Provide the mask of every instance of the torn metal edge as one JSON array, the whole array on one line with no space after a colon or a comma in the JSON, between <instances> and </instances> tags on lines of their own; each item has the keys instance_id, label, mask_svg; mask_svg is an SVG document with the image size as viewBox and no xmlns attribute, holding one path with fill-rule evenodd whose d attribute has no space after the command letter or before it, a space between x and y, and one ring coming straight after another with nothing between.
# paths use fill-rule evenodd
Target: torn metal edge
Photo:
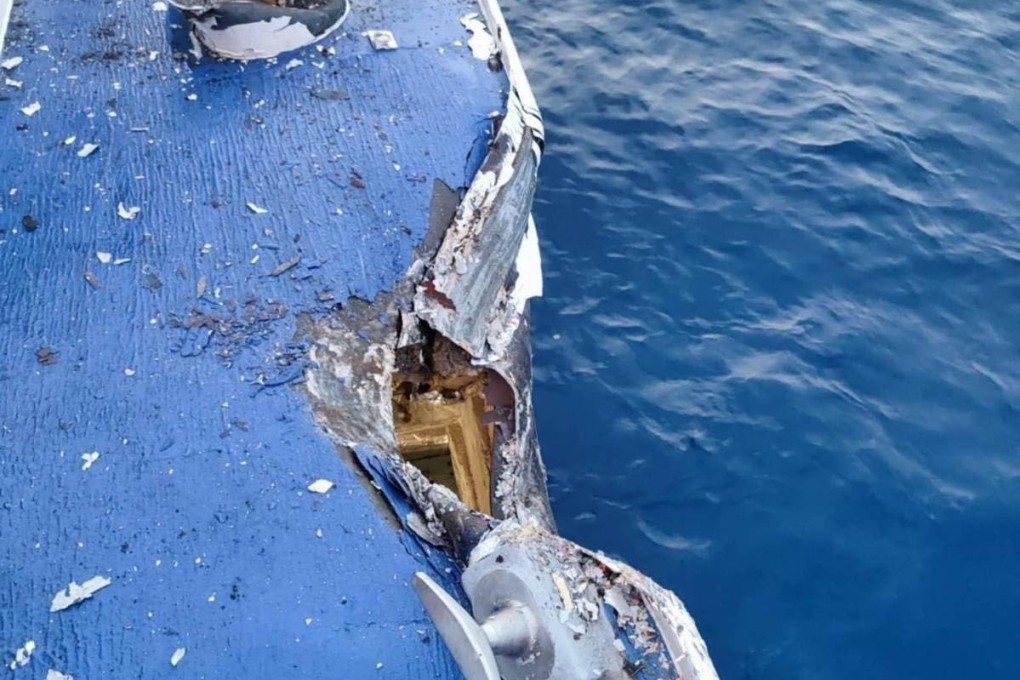
<instances>
[{"instance_id":1,"label":"torn metal edge","mask_svg":"<svg viewBox=\"0 0 1020 680\"><path fill-rule=\"evenodd\" d=\"M2 55L4 50L6 36L9 26L10 18L13 8L14 0L0 0L0 55Z\"/></svg>"}]
</instances>

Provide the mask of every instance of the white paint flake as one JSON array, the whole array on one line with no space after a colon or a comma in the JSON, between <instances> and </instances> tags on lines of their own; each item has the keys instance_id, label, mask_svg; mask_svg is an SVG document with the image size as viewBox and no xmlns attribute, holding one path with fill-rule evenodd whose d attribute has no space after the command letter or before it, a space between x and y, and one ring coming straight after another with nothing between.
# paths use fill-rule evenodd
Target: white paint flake
<instances>
[{"instance_id":1,"label":"white paint flake","mask_svg":"<svg viewBox=\"0 0 1020 680\"><path fill-rule=\"evenodd\" d=\"M50 612L58 612L80 603L92 597L95 593L111 584L111 580L100 575L87 579L82 585L72 581L65 590L59 591L53 598L51 603Z\"/></svg>"},{"instance_id":2,"label":"white paint flake","mask_svg":"<svg viewBox=\"0 0 1020 680\"><path fill-rule=\"evenodd\" d=\"M133 220L137 217L141 210L141 208L137 206L125 206L123 202L118 202L117 211L118 216L125 220Z\"/></svg>"},{"instance_id":3,"label":"white paint flake","mask_svg":"<svg viewBox=\"0 0 1020 680\"><path fill-rule=\"evenodd\" d=\"M83 158L90 156L91 154L99 148L99 144L89 143L85 143L82 147L77 153L78 157Z\"/></svg>"},{"instance_id":4,"label":"white paint flake","mask_svg":"<svg viewBox=\"0 0 1020 680\"><path fill-rule=\"evenodd\" d=\"M103 251L97 251L96 255L98 260L103 264L109 264L112 260L113 257L111 253Z\"/></svg>"},{"instance_id":5,"label":"white paint flake","mask_svg":"<svg viewBox=\"0 0 1020 680\"><path fill-rule=\"evenodd\" d=\"M69 674L65 674L60 672L53 669L49 669L45 678L45 680L73 680L73 676Z\"/></svg>"},{"instance_id":6,"label":"white paint flake","mask_svg":"<svg viewBox=\"0 0 1020 680\"><path fill-rule=\"evenodd\" d=\"M24 645L16 650L15 655L15 659L9 663L9 667L12 671L19 667L23 667L28 664L36 647L36 643L32 640L27 640Z\"/></svg>"},{"instance_id":7,"label":"white paint flake","mask_svg":"<svg viewBox=\"0 0 1020 680\"><path fill-rule=\"evenodd\" d=\"M325 479L318 479L307 486L309 492L320 494L324 494L330 491L336 485L332 481Z\"/></svg>"},{"instance_id":8,"label":"white paint flake","mask_svg":"<svg viewBox=\"0 0 1020 680\"><path fill-rule=\"evenodd\" d=\"M85 471L89 470L100 457L101 454L97 451L92 451L82 454L81 458L83 462L81 470Z\"/></svg>"},{"instance_id":9,"label":"white paint flake","mask_svg":"<svg viewBox=\"0 0 1020 680\"><path fill-rule=\"evenodd\" d=\"M256 204L252 202L248 202L246 205L250 211L256 214L265 214L269 212L269 210Z\"/></svg>"},{"instance_id":10,"label":"white paint flake","mask_svg":"<svg viewBox=\"0 0 1020 680\"><path fill-rule=\"evenodd\" d=\"M474 57L483 60L487 60L497 51L495 41L483 22L477 13L472 13L461 18L461 23L472 35L467 44L471 50Z\"/></svg>"},{"instance_id":11,"label":"white paint flake","mask_svg":"<svg viewBox=\"0 0 1020 680\"><path fill-rule=\"evenodd\" d=\"M170 664L175 667L183 660L186 654L186 648L180 647L175 650L172 655L170 659Z\"/></svg>"},{"instance_id":12,"label":"white paint flake","mask_svg":"<svg viewBox=\"0 0 1020 680\"><path fill-rule=\"evenodd\" d=\"M10 71L16 68L23 63L24 59L20 56L15 56L10 58L0 61L0 66L3 70Z\"/></svg>"},{"instance_id":13,"label":"white paint flake","mask_svg":"<svg viewBox=\"0 0 1020 680\"><path fill-rule=\"evenodd\" d=\"M121 265L125 264L131 261L131 259L129 258L118 258L114 259L113 264L118 266Z\"/></svg>"},{"instance_id":14,"label":"white paint flake","mask_svg":"<svg viewBox=\"0 0 1020 680\"><path fill-rule=\"evenodd\" d=\"M41 108L40 102L36 101L22 108L21 110L23 114L30 117L36 114Z\"/></svg>"}]
</instances>

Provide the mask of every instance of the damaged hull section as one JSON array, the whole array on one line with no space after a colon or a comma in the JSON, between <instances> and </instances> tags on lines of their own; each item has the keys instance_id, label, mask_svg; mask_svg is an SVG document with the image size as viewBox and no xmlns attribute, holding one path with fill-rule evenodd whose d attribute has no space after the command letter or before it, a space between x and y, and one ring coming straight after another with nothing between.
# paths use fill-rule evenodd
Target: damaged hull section
<instances>
[{"instance_id":1,"label":"damaged hull section","mask_svg":"<svg viewBox=\"0 0 1020 680\"><path fill-rule=\"evenodd\" d=\"M531 212L544 133L537 108L497 4L481 0L485 24L472 16L463 23L473 34L474 56L503 64L511 81L504 114L496 120L488 153L454 210L441 191L434 192L431 230L403 279L386 295L319 322L307 388L321 422L341 442L354 448L409 532L426 545L454 558L463 569L462 586L473 608L469 616L422 575L414 585L468 679L601 678L605 680L672 677L687 680L717 680L717 675L692 618L678 599L635 570L556 536L534 421L528 300L542 293L541 262ZM495 38L490 42L475 39L487 29Z\"/></svg>"}]
</instances>

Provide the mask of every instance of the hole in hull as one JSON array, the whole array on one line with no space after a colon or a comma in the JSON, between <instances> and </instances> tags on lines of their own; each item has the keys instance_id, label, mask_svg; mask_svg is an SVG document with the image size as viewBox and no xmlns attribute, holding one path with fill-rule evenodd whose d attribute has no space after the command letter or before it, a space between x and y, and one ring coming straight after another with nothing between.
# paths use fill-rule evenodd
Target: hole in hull
<instances>
[{"instance_id":1,"label":"hole in hull","mask_svg":"<svg viewBox=\"0 0 1020 680\"><path fill-rule=\"evenodd\" d=\"M502 390L493 390L493 386L504 382L490 370L471 365L468 354L441 336L433 334L425 344L402 348L397 358L397 368L393 377L393 403L394 425L399 453L423 472L431 481L445 485L456 493L469 507L491 515L492 455L495 428L509 410L492 400L493 393L502 394Z\"/></svg>"}]
</instances>

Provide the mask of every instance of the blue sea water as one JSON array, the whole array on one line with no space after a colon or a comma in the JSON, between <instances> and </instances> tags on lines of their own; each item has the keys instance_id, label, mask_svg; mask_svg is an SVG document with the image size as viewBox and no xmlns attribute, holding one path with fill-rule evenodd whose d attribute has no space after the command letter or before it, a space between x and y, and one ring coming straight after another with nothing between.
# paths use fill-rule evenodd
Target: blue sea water
<instances>
[{"instance_id":1,"label":"blue sea water","mask_svg":"<svg viewBox=\"0 0 1020 680\"><path fill-rule=\"evenodd\" d=\"M1013 0L856 1L514 0L505 5L547 120L549 142L535 211L544 239L547 292L535 306L536 406L555 510L564 535L628 560L680 594L694 614L724 679L1019 678L1020 670L1020 5Z\"/></svg>"}]
</instances>

